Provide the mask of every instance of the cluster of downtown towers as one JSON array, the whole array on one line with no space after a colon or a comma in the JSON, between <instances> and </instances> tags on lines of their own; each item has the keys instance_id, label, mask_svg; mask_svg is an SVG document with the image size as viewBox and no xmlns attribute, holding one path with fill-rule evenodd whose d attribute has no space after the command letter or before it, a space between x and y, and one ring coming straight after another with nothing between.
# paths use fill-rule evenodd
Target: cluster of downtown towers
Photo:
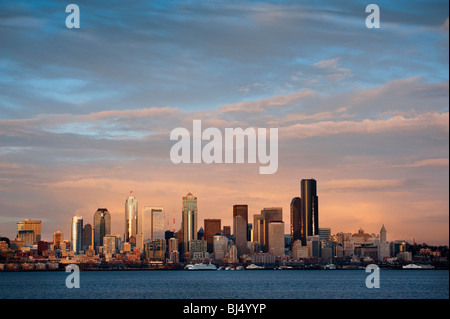
<instances>
[{"instance_id":1,"label":"cluster of downtown towers","mask_svg":"<svg viewBox=\"0 0 450 319\"><path fill-rule=\"evenodd\" d=\"M233 205L233 240L239 256L248 252L248 242L251 241L260 245L259 249L278 256L278 247L284 250L284 225L281 207L262 208L261 213L254 215L252 226L248 221L248 205ZM317 183L315 179L302 179L300 185L300 197L294 197L290 204L290 228L291 242L299 240L304 247L309 236L315 236L319 234ZM139 234L138 221L138 204L136 198L130 195L125 202L125 227L123 237L124 242L135 245L139 240L143 242L159 239L167 239L164 207L145 206L142 211L142 233ZM189 192L182 200L182 219L181 228L178 232L179 248L181 255L189 253L190 242L202 239L207 242L208 251L212 253L213 243L213 236L218 235L230 235L230 227L224 226L222 231L221 219L204 219L204 228L199 231L198 224L197 198ZM111 216L106 208L99 208L94 215L94 227L87 225L83 226L83 218L79 216L72 217L71 234L71 250L77 253L85 249L90 243L97 253L98 248L102 246L104 237L111 234ZM173 231L170 236L174 237Z\"/></svg>"}]
</instances>

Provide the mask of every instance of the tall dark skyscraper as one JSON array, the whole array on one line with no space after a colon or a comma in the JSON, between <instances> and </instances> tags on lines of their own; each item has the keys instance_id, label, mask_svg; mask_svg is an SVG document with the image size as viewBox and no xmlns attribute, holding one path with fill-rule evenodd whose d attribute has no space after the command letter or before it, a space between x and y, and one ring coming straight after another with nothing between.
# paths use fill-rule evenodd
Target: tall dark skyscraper
<instances>
[{"instance_id":1,"label":"tall dark skyscraper","mask_svg":"<svg viewBox=\"0 0 450 319\"><path fill-rule=\"evenodd\" d=\"M110 214L106 208L99 208L94 214L94 248L97 254L98 252L98 248L103 245L103 238L111 233L111 218Z\"/></svg>"},{"instance_id":2,"label":"tall dark skyscraper","mask_svg":"<svg viewBox=\"0 0 450 319\"><path fill-rule=\"evenodd\" d=\"M290 231L292 242L292 243L297 240L300 240L303 234L302 220L301 215L301 198L299 197L294 197L291 202L290 206L290 210L291 226Z\"/></svg>"},{"instance_id":3,"label":"tall dark skyscraper","mask_svg":"<svg viewBox=\"0 0 450 319\"><path fill-rule=\"evenodd\" d=\"M238 248L238 254L239 256L247 252L247 239L248 217L248 205L233 205L233 235L234 233L236 247Z\"/></svg>"},{"instance_id":4,"label":"tall dark skyscraper","mask_svg":"<svg viewBox=\"0 0 450 319\"><path fill-rule=\"evenodd\" d=\"M317 183L315 179L301 179L301 221L303 233L301 236L302 245L306 245L306 243L308 236L312 236L319 235L318 203L317 188Z\"/></svg>"}]
</instances>

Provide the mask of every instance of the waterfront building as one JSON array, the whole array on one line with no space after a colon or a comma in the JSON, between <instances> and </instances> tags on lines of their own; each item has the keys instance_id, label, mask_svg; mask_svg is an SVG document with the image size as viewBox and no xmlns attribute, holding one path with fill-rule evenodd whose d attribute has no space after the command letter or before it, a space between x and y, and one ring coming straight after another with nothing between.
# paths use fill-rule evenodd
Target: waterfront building
<instances>
[{"instance_id":1,"label":"waterfront building","mask_svg":"<svg viewBox=\"0 0 450 319\"><path fill-rule=\"evenodd\" d=\"M189 242L189 253L190 259L199 259L208 258L209 256L208 252L207 251L207 244L206 240L192 240L190 241Z\"/></svg>"},{"instance_id":2,"label":"waterfront building","mask_svg":"<svg viewBox=\"0 0 450 319\"><path fill-rule=\"evenodd\" d=\"M132 237L136 238L136 236L138 232L138 203L135 197L131 195L130 195L128 199L125 201L125 226L124 241L129 242L131 237Z\"/></svg>"},{"instance_id":3,"label":"waterfront building","mask_svg":"<svg viewBox=\"0 0 450 319\"><path fill-rule=\"evenodd\" d=\"M233 233L235 240L235 244L237 248L238 253L238 257L246 253L247 253L248 223L248 205L233 205Z\"/></svg>"},{"instance_id":4,"label":"waterfront building","mask_svg":"<svg viewBox=\"0 0 450 319\"><path fill-rule=\"evenodd\" d=\"M305 258L309 258L309 251L307 246L303 246L301 240L299 239L295 241L294 242L292 246L292 259L295 260L299 260Z\"/></svg>"},{"instance_id":5,"label":"waterfront building","mask_svg":"<svg viewBox=\"0 0 450 319\"><path fill-rule=\"evenodd\" d=\"M166 247L166 240L164 239L158 239L150 241L144 243L144 256L147 261L165 261Z\"/></svg>"},{"instance_id":6,"label":"waterfront building","mask_svg":"<svg viewBox=\"0 0 450 319\"><path fill-rule=\"evenodd\" d=\"M98 247L103 246L103 238L111 233L111 216L109 212L106 208L98 208L94 215L94 228L93 226L94 234L94 249L98 254Z\"/></svg>"},{"instance_id":7,"label":"waterfront building","mask_svg":"<svg viewBox=\"0 0 450 319\"><path fill-rule=\"evenodd\" d=\"M197 221L197 197L189 193L182 198L182 208L183 206L182 215L182 223L183 245L183 252L185 253L189 251L189 241L197 239L197 228L198 230Z\"/></svg>"},{"instance_id":8,"label":"waterfront building","mask_svg":"<svg viewBox=\"0 0 450 319\"><path fill-rule=\"evenodd\" d=\"M83 217L81 216L75 216L72 218L71 229L71 251L77 254L83 250Z\"/></svg>"}]
</instances>

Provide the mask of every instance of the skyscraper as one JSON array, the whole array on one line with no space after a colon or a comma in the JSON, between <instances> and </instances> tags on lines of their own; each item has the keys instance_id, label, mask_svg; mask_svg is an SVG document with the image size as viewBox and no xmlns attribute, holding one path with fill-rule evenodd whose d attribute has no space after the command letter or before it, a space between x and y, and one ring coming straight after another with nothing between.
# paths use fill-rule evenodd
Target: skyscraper
<instances>
[{"instance_id":1,"label":"skyscraper","mask_svg":"<svg viewBox=\"0 0 450 319\"><path fill-rule=\"evenodd\" d=\"M99 247L104 245L103 240L105 236L111 234L111 216L106 208L99 208L94 214L94 248L97 253Z\"/></svg>"},{"instance_id":2,"label":"skyscraper","mask_svg":"<svg viewBox=\"0 0 450 319\"><path fill-rule=\"evenodd\" d=\"M264 223L264 218L262 214L255 214L253 217L253 241L254 243L258 243L262 245L264 241L264 227L263 229Z\"/></svg>"},{"instance_id":3,"label":"skyscraper","mask_svg":"<svg viewBox=\"0 0 450 319\"><path fill-rule=\"evenodd\" d=\"M235 243L238 251L238 257L247 252L247 239L248 217L248 205L233 205L233 234L235 239Z\"/></svg>"},{"instance_id":4,"label":"skyscraper","mask_svg":"<svg viewBox=\"0 0 450 319\"><path fill-rule=\"evenodd\" d=\"M290 219L291 217L290 223L291 221L290 227L291 225L290 231L292 242L294 242L302 237L302 230L303 232L301 213L301 198L299 197L294 197L291 202L290 207Z\"/></svg>"},{"instance_id":5,"label":"skyscraper","mask_svg":"<svg viewBox=\"0 0 450 319\"><path fill-rule=\"evenodd\" d=\"M71 250L76 253L79 253L83 248L83 217L81 216L75 216L72 218L71 231Z\"/></svg>"},{"instance_id":6,"label":"skyscraper","mask_svg":"<svg viewBox=\"0 0 450 319\"><path fill-rule=\"evenodd\" d=\"M264 232L262 245L263 245L265 251L268 252L269 248L268 244L269 242L269 223L273 221L282 221L282 208L280 207L272 207L268 208L264 208L261 212L262 217L263 215L263 225L262 229Z\"/></svg>"},{"instance_id":7,"label":"skyscraper","mask_svg":"<svg viewBox=\"0 0 450 319\"><path fill-rule=\"evenodd\" d=\"M142 227L143 239L144 243L148 241L159 239L165 239L165 212L164 207L144 206L142 213Z\"/></svg>"},{"instance_id":8,"label":"skyscraper","mask_svg":"<svg viewBox=\"0 0 450 319\"><path fill-rule=\"evenodd\" d=\"M136 238L136 237L138 230L138 205L137 201L135 197L131 195L131 191L128 199L126 200L125 205L125 234L124 238L126 242L130 242L130 237L132 237Z\"/></svg>"},{"instance_id":9,"label":"skyscraper","mask_svg":"<svg viewBox=\"0 0 450 319\"><path fill-rule=\"evenodd\" d=\"M207 242L207 249L208 253L213 253L214 249L213 245L214 243L214 236L221 233L221 219L205 219L204 222L204 238Z\"/></svg>"},{"instance_id":10,"label":"skyscraper","mask_svg":"<svg viewBox=\"0 0 450 319\"><path fill-rule=\"evenodd\" d=\"M84 225L83 230L83 250L85 250L89 248L92 244L92 228L91 224L87 223L89 224Z\"/></svg>"},{"instance_id":11,"label":"skyscraper","mask_svg":"<svg viewBox=\"0 0 450 319\"><path fill-rule=\"evenodd\" d=\"M182 198L182 203L183 207L182 214L182 221L183 243L183 252L188 252L189 248L189 241L198 239L197 238L197 197L189 193Z\"/></svg>"},{"instance_id":12,"label":"skyscraper","mask_svg":"<svg viewBox=\"0 0 450 319\"><path fill-rule=\"evenodd\" d=\"M301 239L302 245L306 245L308 236L312 236L319 235L319 228L318 207L317 184L316 180L312 179L301 179L301 221L303 232Z\"/></svg>"},{"instance_id":13,"label":"skyscraper","mask_svg":"<svg viewBox=\"0 0 450 319\"><path fill-rule=\"evenodd\" d=\"M268 225L269 240L268 243L268 253L269 253L275 256L281 256L285 255L285 250L284 227L284 222L282 221L271 221Z\"/></svg>"}]
</instances>

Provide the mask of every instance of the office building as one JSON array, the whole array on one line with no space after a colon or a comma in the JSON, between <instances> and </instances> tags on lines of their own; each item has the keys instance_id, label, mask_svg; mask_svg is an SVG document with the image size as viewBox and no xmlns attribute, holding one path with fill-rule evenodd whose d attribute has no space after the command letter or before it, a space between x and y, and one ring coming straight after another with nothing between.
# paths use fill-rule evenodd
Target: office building
<instances>
[{"instance_id":1,"label":"office building","mask_svg":"<svg viewBox=\"0 0 450 319\"><path fill-rule=\"evenodd\" d=\"M83 217L81 216L75 216L72 218L71 229L71 251L75 253L80 253L83 249Z\"/></svg>"},{"instance_id":2,"label":"office building","mask_svg":"<svg viewBox=\"0 0 450 319\"><path fill-rule=\"evenodd\" d=\"M87 223L89 224L84 225L83 230L83 250L89 249L89 248L92 244L92 234L93 230L91 224Z\"/></svg>"},{"instance_id":3,"label":"office building","mask_svg":"<svg viewBox=\"0 0 450 319\"><path fill-rule=\"evenodd\" d=\"M215 235L213 238L213 245L214 259L217 260L223 260L228 250L228 244L229 240L227 236Z\"/></svg>"},{"instance_id":4,"label":"office building","mask_svg":"<svg viewBox=\"0 0 450 319\"><path fill-rule=\"evenodd\" d=\"M380 231L380 238L378 246L378 256L377 256L379 261L383 261L384 259L385 258L390 256L390 248L388 243L387 242L387 232L383 223L381 230Z\"/></svg>"},{"instance_id":5,"label":"office building","mask_svg":"<svg viewBox=\"0 0 450 319\"><path fill-rule=\"evenodd\" d=\"M103 245L103 238L111 233L111 216L106 208L99 208L94 214L94 249L98 254L98 248Z\"/></svg>"},{"instance_id":6,"label":"office building","mask_svg":"<svg viewBox=\"0 0 450 319\"><path fill-rule=\"evenodd\" d=\"M17 234L19 234L19 231L23 230L26 231L33 231L33 235L32 244L35 244L41 240L41 223L43 223L39 220L35 220L25 219L26 220L17 223ZM28 234L31 232L27 232Z\"/></svg>"},{"instance_id":7,"label":"office building","mask_svg":"<svg viewBox=\"0 0 450 319\"><path fill-rule=\"evenodd\" d=\"M321 248L320 239L318 235L314 235L316 236L308 236L307 244L309 257L312 258L320 258L321 256Z\"/></svg>"},{"instance_id":8,"label":"office building","mask_svg":"<svg viewBox=\"0 0 450 319\"><path fill-rule=\"evenodd\" d=\"M301 240L296 240L292 245L292 259L294 260L298 260L306 258L309 258L309 251L307 246L303 246Z\"/></svg>"},{"instance_id":9,"label":"office building","mask_svg":"<svg viewBox=\"0 0 450 319\"><path fill-rule=\"evenodd\" d=\"M204 240L192 240L190 241L189 242L189 254L191 259L199 259L208 258L209 256L208 252L207 251L207 242Z\"/></svg>"},{"instance_id":10,"label":"office building","mask_svg":"<svg viewBox=\"0 0 450 319\"><path fill-rule=\"evenodd\" d=\"M197 221L197 197L189 193L182 198L182 208L183 206L182 215L182 222L183 244L183 252L185 253L189 251L189 241L197 239L197 228L198 230Z\"/></svg>"},{"instance_id":11,"label":"office building","mask_svg":"<svg viewBox=\"0 0 450 319\"><path fill-rule=\"evenodd\" d=\"M262 245L264 242L264 218L262 214L255 214L253 217L253 241L254 243L258 243Z\"/></svg>"},{"instance_id":12,"label":"office building","mask_svg":"<svg viewBox=\"0 0 450 319\"><path fill-rule=\"evenodd\" d=\"M144 244L144 255L146 260L149 261L165 261L166 245L166 240L164 239L157 239L155 240L149 241L145 243Z\"/></svg>"},{"instance_id":13,"label":"office building","mask_svg":"<svg viewBox=\"0 0 450 319\"><path fill-rule=\"evenodd\" d=\"M58 249L60 248L60 245L63 241L63 233L60 231L55 231L57 232L53 233L53 243L55 248Z\"/></svg>"},{"instance_id":14,"label":"office building","mask_svg":"<svg viewBox=\"0 0 450 319\"><path fill-rule=\"evenodd\" d=\"M165 212L164 207L158 206L144 206L142 213L142 229L143 239L144 243L148 241L159 239L165 239Z\"/></svg>"},{"instance_id":15,"label":"office building","mask_svg":"<svg viewBox=\"0 0 450 319\"><path fill-rule=\"evenodd\" d=\"M129 243L131 236L135 239L138 232L138 203L135 197L131 195L130 195L128 199L125 201L125 229L124 240Z\"/></svg>"},{"instance_id":16,"label":"office building","mask_svg":"<svg viewBox=\"0 0 450 319\"><path fill-rule=\"evenodd\" d=\"M312 179L301 179L301 224L303 227L303 233L300 239L302 240L302 244L305 245L307 240L309 236L314 236L319 235L319 219L318 210L319 212L318 203L317 188L317 184L316 180Z\"/></svg>"},{"instance_id":17,"label":"office building","mask_svg":"<svg viewBox=\"0 0 450 319\"><path fill-rule=\"evenodd\" d=\"M248 205L233 205L233 233L235 240L235 244L237 248L238 252L238 257L242 255L247 253L247 247L248 215Z\"/></svg>"},{"instance_id":18,"label":"office building","mask_svg":"<svg viewBox=\"0 0 450 319\"><path fill-rule=\"evenodd\" d=\"M29 245L29 246L34 244L35 236L34 231L32 230L19 230L18 233L17 238L21 239L23 241L24 245Z\"/></svg>"},{"instance_id":19,"label":"office building","mask_svg":"<svg viewBox=\"0 0 450 319\"><path fill-rule=\"evenodd\" d=\"M264 208L261 212L262 217L263 215L263 228L264 234L263 241L263 245L265 252L269 252L269 249L268 244L270 239L269 230L269 223L273 221L282 221L282 208L280 207L272 207L268 208Z\"/></svg>"},{"instance_id":20,"label":"office building","mask_svg":"<svg viewBox=\"0 0 450 319\"><path fill-rule=\"evenodd\" d=\"M214 249L214 236L218 234L220 235L221 233L221 219L205 219L204 222L204 240L206 240L207 244L207 250L209 253L213 253Z\"/></svg>"},{"instance_id":21,"label":"office building","mask_svg":"<svg viewBox=\"0 0 450 319\"><path fill-rule=\"evenodd\" d=\"M294 197L291 202L290 207L290 234L294 243L297 240L301 239L303 227L302 228L301 207L301 198L299 197Z\"/></svg>"},{"instance_id":22,"label":"office building","mask_svg":"<svg viewBox=\"0 0 450 319\"><path fill-rule=\"evenodd\" d=\"M319 228L318 234L321 241L328 241L330 239L331 235L331 228Z\"/></svg>"},{"instance_id":23,"label":"office building","mask_svg":"<svg viewBox=\"0 0 450 319\"><path fill-rule=\"evenodd\" d=\"M268 232L269 236L268 247L268 253L269 253L275 256L281 256L285 255L285 249L284 226L284 221L272 221L268 223Z\"/></svg>"}]
</instances>

